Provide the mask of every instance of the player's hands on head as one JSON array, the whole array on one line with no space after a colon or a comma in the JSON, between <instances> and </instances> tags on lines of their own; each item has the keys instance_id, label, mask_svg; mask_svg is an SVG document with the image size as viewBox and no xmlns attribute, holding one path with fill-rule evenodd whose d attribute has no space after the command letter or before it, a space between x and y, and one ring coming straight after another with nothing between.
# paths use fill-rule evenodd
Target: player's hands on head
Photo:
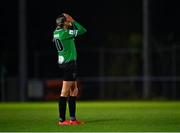
<instances>
[{"instance_id":1,"label":"player's hands on head","mask_svg":"<svg viewBox=\"0 0 180 133\"><path fill-rule=\"evenodd\" d=\"M67 21L72 22L75 20L68 14L64 13L63 14L66 18Z\"/></svg>"}]
</instances>

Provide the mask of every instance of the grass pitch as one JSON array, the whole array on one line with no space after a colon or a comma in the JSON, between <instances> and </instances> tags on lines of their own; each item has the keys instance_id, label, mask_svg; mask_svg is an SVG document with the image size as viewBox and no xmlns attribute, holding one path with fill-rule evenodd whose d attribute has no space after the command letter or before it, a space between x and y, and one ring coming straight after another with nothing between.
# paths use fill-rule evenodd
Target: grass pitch
<instances>
[{"instance_id":1,"label":"grass pitch","mask_svg":"<svg viewBox=\"0 0 180 133\"><path fill-rule=\"evenodd\" d=\"M134 131L139 132L169 132L180 131L180 102L131 102L129 101L125 102L121 101L109 102L77 102L77 118L86 122L84 125L72 126L57 126L58 114L58 107L56 102L52 102L24 103L0 103L0 132L11 132L9 131L18 132L33 132L37 131L50 132L48 131L55 132L99 132L97 131L106 132L130 132ZM67 119L69 115L67 108Z\"/></svg>"}]
</instances>

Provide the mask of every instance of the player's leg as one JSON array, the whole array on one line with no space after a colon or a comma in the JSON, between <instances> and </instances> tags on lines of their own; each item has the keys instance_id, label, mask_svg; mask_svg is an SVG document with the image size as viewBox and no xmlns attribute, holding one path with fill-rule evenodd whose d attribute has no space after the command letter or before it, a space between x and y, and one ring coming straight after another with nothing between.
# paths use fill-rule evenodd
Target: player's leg
<instances>
[{"instance_id":1,"label":"player's leg","mask_svg":"<svg viewBox=\"0 0 180 133\"><path fill-rule=\"evenodd\" d=\"M70 94L70 89L74 83L73 81L63 81L62 89L60 94L59 103L59 120L61 123L65 121L66 119L66 107L67 99Z\"/></svg>"},{"instance_id":2,"label":"player's leg","mask_svg":"<svg viewBox=\"0 0 180 133\"><path fill-rule=\"evenodd\" d=\"M74 82L70 90L70 96L74 96L77 97L79 91L78 88L77 81L74 81Z\"/></svg>"},{"instance_id":3,"label":"player's leg","mask_svg":"<svg viewBox=\"0 0 180 133\"><path fill-rule=\"evenodd\" d=\"M69 103L70 118L70 123L75 125L79 124L83 124L83 122L76 120L76 99L78 94L78 90L77 81L74 81L74 83L71 89L70 90L70 96L68 101Z\"/></svg>"}]
</instances>

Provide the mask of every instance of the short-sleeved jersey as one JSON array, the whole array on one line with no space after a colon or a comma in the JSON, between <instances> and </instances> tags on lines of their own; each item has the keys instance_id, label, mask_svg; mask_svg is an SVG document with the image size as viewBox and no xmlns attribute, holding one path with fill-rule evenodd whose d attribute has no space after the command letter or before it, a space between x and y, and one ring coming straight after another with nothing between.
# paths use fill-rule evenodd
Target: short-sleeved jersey
<instances>
[{"instance_id":1,"label":"short-sleeved jersey","mask_svg":"<svg viewBox=\"0 0 180 133\"><path fill-rule=\"evenodd\" d=\"M58 53L58 63L61 64L66 63L72 61L76 61L77 59L77 55L76 48L74 40L76 36L84 34L86 31L86 29L81 25L77 22L75 21L72 22L73 28L74 29L56 29L53 34L53 40L56 46Z\"/></svg>"}]
</instances>

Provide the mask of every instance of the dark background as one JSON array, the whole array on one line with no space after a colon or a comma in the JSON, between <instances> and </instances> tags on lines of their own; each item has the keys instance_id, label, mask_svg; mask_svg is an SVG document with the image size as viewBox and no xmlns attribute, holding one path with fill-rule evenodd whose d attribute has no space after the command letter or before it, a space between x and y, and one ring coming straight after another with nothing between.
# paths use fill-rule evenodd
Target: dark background
<instances>
[{"instance_id":1,"label":"dark background","mask_svg":"<svg viewBox=\"0 0 180 133\"><path fill-rule=\"evenodd\" d=\"M29 0L27 3L27 42L28 56L34 51L47 51L47 50L56 52L56 51L51 41L52 39L52 34L55 27L55 20L58 15L64 12L68 13L72 16L88 30L88 33L82 37L78 41L82 44L78 44L77 48L86 47L112 47L111 45L107 45L107 34L110 32L125 34L132 32L137 32L142 33L142 0L133 1L129 0L119 1L83 1L84 0L73 1L63 0L59 1L55 0L51 1L42 1ZM10 74L18 74L18 33L18 1L16 0L9 3L8 1L4 1L2 6L3 10L2 26L1 31L2 32L1 37L2 41L1 50L4 52L8 52L9 54L9 59L6 59ZM52 59L56 58L52 54ZM12 55L14 57L10 57ZM31 66L29 69L31 70Z\"/></svg>"},{"instance_id":2,"label":"dark background","mask_svg":"<svg viewBox=\"0 0 180 133\"><path fill-rule=\"evenodd\" d=\"M93 60L98 57L94 54L88 56L83 53L84 49L92 50L102 48L108 51L110 48L121 49L130 49L135 46L128 42L131 35L136 35L139 44L136 48L142 49L143 45L142 43L143 35L143 0L124 0L98 1L93 0L89 1L81 0L53 0L49 1L35 0L27 0L26 8L27 40L27 74L28 80L35 78L40 79L50 79L59 77L57 62L57 55L55 47L52 41L52 34L55 28L55 20L57 16L64 12L69 14L87 29L87 33L77 38L76 41L78 53L79 73L80 78L88 76L97 77L99 76L99 70L96 65L99 61ZM149 10L150 50L165 48L169 49L174 43L177 47L180 41L179 26L180 21L179 16L180 11L179 6L180 2L177 0L149 0ZM0 6L1 8L1 28L0 32L1 36L0 53L0 58L2 66L5 66L5 78L14 77L18 80L19 70L19 16L18 1L14 0L12 1L2 1ZM168 62L166 56L161 60L156 58L157 55L152 52L150 55L151 62L150 67L150 72L152 76L172 76L171 67L169 67L164 71L161 70L158 63L163 61L163 66L172 64ZM179 72L178 64L179 54L175 53L175 64L176 68L174 76L178 78ZM135 75L138 76L143 76L142 65L139 65L139 69L137 69ZM35 61L36 57L41 60ZM139 64L143 63L140 58ZM109 70L112 75L113 71ZM109 75L106 70L105 74ZM133 76L132 72L129 76Z\"/></svg>"}]
</instances>

